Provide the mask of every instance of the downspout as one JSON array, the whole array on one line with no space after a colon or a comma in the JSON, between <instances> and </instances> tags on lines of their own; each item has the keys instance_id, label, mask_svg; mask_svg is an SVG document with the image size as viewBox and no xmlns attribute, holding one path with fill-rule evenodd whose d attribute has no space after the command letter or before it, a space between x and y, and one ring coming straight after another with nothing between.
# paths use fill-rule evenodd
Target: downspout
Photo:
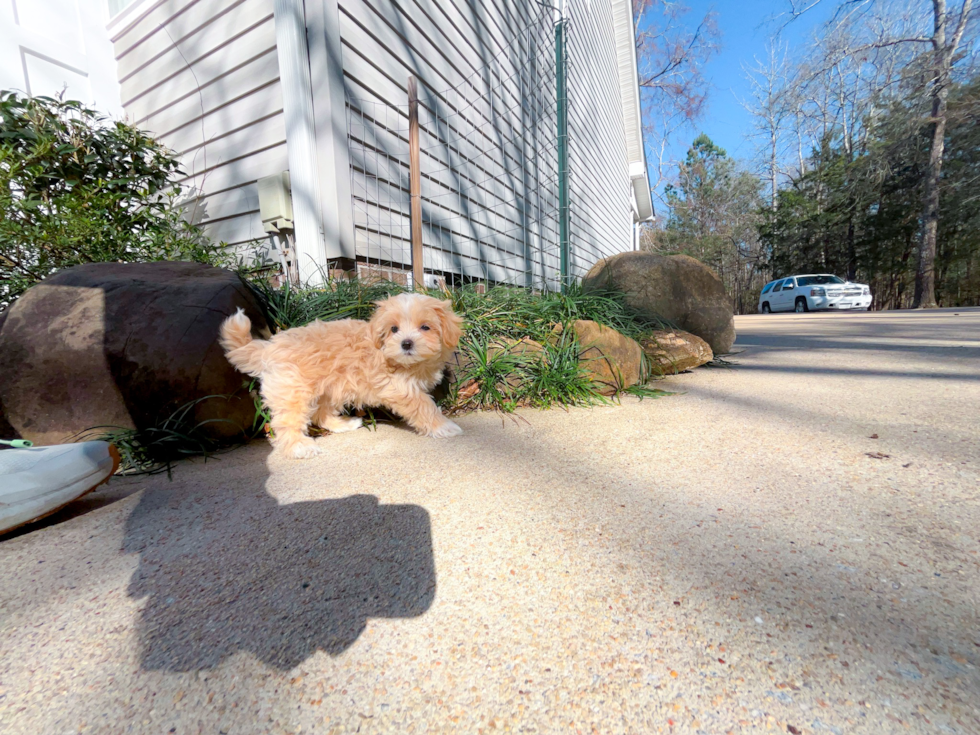
<instances>
[{"instance_id":1,"label":"downspout","mask_svg":"<svg viewBox=\"0 0 980 735\"><path fill-rule=\"evenodd\" d=\"M325 275L326 257L320 199L312 89L303 0L274 0L274 11L276 39L282 93L295 230L294 261L298 265L301 283L320 283Z\"/></svg>"},{"instance_id":2,"label":"downspout","mask_svg":"<svg viewBox=\"0 0 980 735\"><path fill-rule=\"evenodd\" d=\"M351 191L351 174L347 110L343 64L342 46L338 0L306 0L305 4L317 153L321 219L323 228L325 257L331 268L353 269L356 256L354 219Z\"/></svg>"},{"instance_id":3,"label":"downspout","mask_svg":"<svg viewBox=\"0 0 980 735\"><path fill-rule=\"evenodd\" d=\"M561 291L565 293L570 283L569 220L568 152L566 74L567 70L565 49L566 39L567 19L563 11L555 23L557 121L558 182L559 190L559 209L560 265Z\"/></svg>"}]
</instances>

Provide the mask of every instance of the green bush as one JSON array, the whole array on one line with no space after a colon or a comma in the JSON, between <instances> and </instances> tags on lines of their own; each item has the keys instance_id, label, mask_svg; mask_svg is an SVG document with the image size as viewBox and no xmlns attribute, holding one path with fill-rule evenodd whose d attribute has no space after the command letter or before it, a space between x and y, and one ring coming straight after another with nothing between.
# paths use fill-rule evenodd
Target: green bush
<instances>
[{"instance_id":1,"label":"green bush","mask_svg":"<svg viewBox=\"0 0 980 735\"><path fill-rule=\"evenodd\" d=\"M91 262L141 262L159 260L191 260L217 265L232 264L223 246L210 243L197 228L185 221L176 202L182 191L171 183L181 172L174 154L133 126L112 121L78 102L41 97L29 98L10 92L1 92L0 101L0 310L26 290L60 268Z\"/></svg>"}]
</instances>

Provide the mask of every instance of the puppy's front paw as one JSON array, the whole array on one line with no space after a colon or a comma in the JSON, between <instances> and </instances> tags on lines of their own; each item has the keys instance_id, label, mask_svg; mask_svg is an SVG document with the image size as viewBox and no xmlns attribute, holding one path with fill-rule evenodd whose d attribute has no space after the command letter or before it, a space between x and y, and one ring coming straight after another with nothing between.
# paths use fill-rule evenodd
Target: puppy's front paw
<instances>
[{"instance_id":1,"label":"puppy's front paw","mask_svg":"<svg viewBox=\"0 0 980 735\"><path fill-rule=\"evenodd\" d=\"M317 444L311 440L308 442L298 443L289 450L288 455L295 459L305 459L314 457L320 454L322 450Z\"/></svg>"},{"instance_id":2,"label":"puppy's front paw","mask_svg":"<svg viewBox=\"0 0 980 735\"><path fill-rule=\"evenodd\" d=\"M342 433L354 431L362 427L364 421L359 417L338 417L340 420L335 424L330 426L329 429L334 433Z\"/></svg>"},{"instance_id":3,"label":"puppy's front paw","mask_svg":"<svg viewBox=\"0 0 980 735\"><path fill-rule=\"evenodd\" d=\"M447 419L446 421L429 432L429 436L439 439L457 436L463 433L463 429L453 422Z\"/></svg>"}]
</instances>

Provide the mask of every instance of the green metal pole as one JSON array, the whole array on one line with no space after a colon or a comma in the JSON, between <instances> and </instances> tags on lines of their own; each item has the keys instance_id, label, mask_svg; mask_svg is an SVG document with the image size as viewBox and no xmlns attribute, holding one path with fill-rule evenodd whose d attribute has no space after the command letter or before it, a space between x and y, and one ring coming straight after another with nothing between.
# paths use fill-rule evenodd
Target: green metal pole
<instances>
[{"instance_id":1,"label":"green metal pole","mask_svg":"<svg viewBox=\"0 0 980 735\"><path fill-rule=\"evenodd\" d=\"M561 292L566 293L570 281L569 274L569 206L567 134L566 60L565 55L565 36L566 22L563 18L555 25L556 66L557 124L559 207L560 261Z\"/></svg>"}]
</instances>

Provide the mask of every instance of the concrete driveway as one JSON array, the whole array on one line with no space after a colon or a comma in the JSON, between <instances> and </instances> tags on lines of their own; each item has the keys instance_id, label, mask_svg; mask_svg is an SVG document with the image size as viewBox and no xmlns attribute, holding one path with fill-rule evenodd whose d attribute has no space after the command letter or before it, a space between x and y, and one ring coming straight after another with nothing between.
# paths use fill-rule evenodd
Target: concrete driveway
<instances>
[{"instance_id":1,"label":"concrete driveway","mask_svg":"<svg viewBox=\"0 0 980 735\"><path fill-rule=\"evenodd\" d=\"M0 541L0 730L6 733L580 732L585 733L978 733L980 725L980 310L741 317L733 368L705 368L664 381L676 396L580 411L522 412L516 421L486 414L463 417L464 437L439 443L392 426L329 437L330 455L302 462L279 460L261 444L177 468L173 478L118 479L38 528Z\"/></svg>"}]
</instances>

